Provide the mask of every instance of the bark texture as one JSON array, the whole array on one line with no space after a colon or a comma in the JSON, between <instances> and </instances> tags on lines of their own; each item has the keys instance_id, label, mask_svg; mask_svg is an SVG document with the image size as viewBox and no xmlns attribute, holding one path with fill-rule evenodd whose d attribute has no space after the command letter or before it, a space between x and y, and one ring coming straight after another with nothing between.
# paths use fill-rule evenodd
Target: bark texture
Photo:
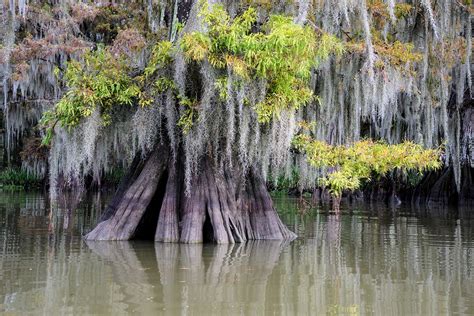
<instances>
[{"instance_id":1,"label":"bark texture","mask_svg":"<svg viewBox=\"0 0 474 316\"><path fill-rule=\"evenodd\" d=\"M156 192L160 178L164 172L167 164L167 155L161 147L153 152L146 162L138 177L132 181L130 186L125 191L123 188L118 190L109 209L114 212L108 219L98 224L96 228L87 235L85 239L92 240L129 240L136 234L136 230L150 203Z\"/></svg>"},{"instance_id":2,"label":"bark texture","mask_svg":"<svg viewBox=\"0 0 474 316\"><path fill-rule=\"evenodd\" d=\"M274 207L264 181L255 170L251 170L244 175L237 177L238 171L232 170L215 170L211 159L203 158L199 174L193 177L189 194L184 193L184 181L179 162L169 159L165 149L161 147L156 149L142 165L137 163L121 185L106 212L106 217L85 238L89 240L128 240L150 235L150 229L155 241L164 242L198 243L211 242L222 244L241 242L249 240L283 240L292 239L296 237L281 221ZM154 219L156 223L148 223Z\"/></svg>"}]
</instances>

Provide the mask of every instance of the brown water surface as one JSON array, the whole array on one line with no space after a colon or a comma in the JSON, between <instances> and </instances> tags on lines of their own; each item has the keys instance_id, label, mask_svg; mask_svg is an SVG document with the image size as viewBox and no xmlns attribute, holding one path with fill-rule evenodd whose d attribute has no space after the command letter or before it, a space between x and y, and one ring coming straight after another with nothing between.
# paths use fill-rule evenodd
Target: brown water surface
<instances>
[{"instance_id":1,"label":"brown water surface","mask_svg":"<svg viewBox=\"0 0 474 316\"><path fill-rule=\"evenodd\" d=\"M144 241L126 242L84 242L81 237L96 221L103 203L98 196L89 199L75 211L50 206L41 193L0 193L0 313L15 314L29 313L50 315L71 314L210 315L246 314L251 315L275 314L296 315L357 315L361 314L402 315L474 314L474 221L448 216L421 218L409 213L368 207L349 215L326 215L308 209L304 215L297 209L298 201L290 198L275 198L276 203L284 220L301 237L293 242L254 242L232 245L192 245L162 244Z\"/></svg>"}]
</instances>

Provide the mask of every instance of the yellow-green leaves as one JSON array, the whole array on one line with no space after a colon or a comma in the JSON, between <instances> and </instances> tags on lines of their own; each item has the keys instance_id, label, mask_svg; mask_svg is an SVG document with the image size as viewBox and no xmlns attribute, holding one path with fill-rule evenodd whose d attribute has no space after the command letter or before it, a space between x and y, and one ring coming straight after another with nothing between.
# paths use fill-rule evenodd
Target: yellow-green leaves
<instances>
[{"instance_id":1,"label":"yellow-green leaves","mask_svg":"<svg viewBox=\"0 0 474 316\"><path fill-rule=\"evenodd\" d=\"M153 47L151 57L144 71L145 78L148 78L154 74L159 69L164 67L169 64L172 60L172 52L173 46L171 42L167 41L160 41Z\"/></svg>"},{"instance_id":2,"label":"yellow-green leaves","mask_svg":"<svg viewBox=\"0 0 474 316\"><path fill-rule=\"evenodd\" d=\"M223 78L218 78L214 84L217 91L218 91L219 97L222 101L225 101L227 99L228 95L227 91L228 79L225 77L221 77Z\"/></svg>"},{"instance_id":3,"label":"yellow-green leaves","mask_svg":"<svg viewBox=\"0 0 474 316\"><path fill-rule=\"evenodd\" d=\"M104 125L110 124L111 120L110 112L113 106L138 104L143 107L151 105L154 101L155 94L174 88L174 83L169 79L163 76L158 76L157 71L166 67L172 60L173 44L168 41L160 41L153 46L151 56L142 76L131 76L130 60L126 59L126 56L114 54L110 47L100 47L96 50L85 53L81 60L72 60L68 62L64 77L68 90L54 108L44 114L41 122L47 129L47 136L44 143L49 143L52 136L52 130L58 123L63 127L70 129L78 125L82 119L89 117L95 111L99 111Z\"/></svg>"},{"instance_id":4,"label":"yellow-green leaves","mask_svg":"<svg viewBox=\"0 0 474 316\"><path fill-rule=\"evenodd\" d=\"M395 6L395 15L398 19L403 18L407 16L412 12L413 8L414 7L410 4L406 3L397 3Z\"/></svg>"},{"instance_id":5,"label":"yellow-green leaves","mask_svg":"<svg viewBox=\"0 0 474 316\"><path fill-rule=\"evenodd\" d=\"M377 53L383 58L391 65L396 68L402 70L404 66L418 62L422 60L422 54L418 53L414 51L414 45L411 43L403 43L399 41L395 41L394 43L390 44L385 43L381 41L376 41L376 45L375 48Z\"/></svg>"},{"instance_id":6,"label":"yellow-green leaves","mask_svg":"<svg viewBox=\"0 0 474 316\"><path fill-rule=\"evenodd\" d=\"M320 185L328 188L330 193L331 194L336 197L340 197L343 191L346 190L352 191L358 189L361 183L361 179L358 177L352 174L347 170L338 170L329 174L327 177L318 179Z\"/></svg>"},{"instance_id":7,"label":"yellow-green leaves","mask_svg":"<svg viewBox=\"0 0 474 316\"><path fill-rule=\"evenodd\" d=\"M178 95L179 104L184 108L180 117L177 123L177 124L182 130L184 134L187 134L191 129L193 125L195 118L197 114L196 110L197 104L196 100L194 100L187 98L188 97Z\"/></svg>"},{"instance_id":8,"label":"yellow-green leaves","mask_svg":"<svg viewBox=\"0 0 474 316\"><path fill-rule=\"evenodd\" d=\"M158 93L162 93L169 90L175 91L176 90L176 86L173 80L170 79L165 77L158 77L154 83L154 91Z\"/></svg>"},{"instance_id":9,"label":"yellow-green leaves","mask_svg":"<svg viewBox=\"0 0 474 316\"><path fill-rule=\"evenodd\" d=\"M331 146L324 142L313 140L309 136L300 134L294 138L293 144L296 148L306 154L309 163L315 167L322 168L328 168L332 171L325 177L319 180L321 185L328 187L330 191L334 196L339 197L344 190L354 190L359 188L363 180L370 180L371 176L376 175L384 176L390 171L397 169L403 172L413 171L422 172L437 169L441 167L440 155L440 149L425 149L420 145L407 141L400 144L390 145L383 142L375 142L371 140L365 140L357 142L349 146Z\"/></svg>"},{"instance_id":10,"label":"yellow-green leaves","mask_svg":"<svg viewBox=\"0 0 474 316\"><path fill-rule=\"evenodd\" d=\"M140 89L136 82L128 75L129 69L125 61L112 55L107 49L100 47L95 51L91 51L85 54L82 62L73 60L68 63L64 76L68 90L52 110L46 112L43 117L41 123L48 129L45 144L50 141L52 134L52 130L57 123L66 128L70 129L78 125L82 119L89 117L95 110L100 111L104 118L104 124L110 121L108 114L113 106L118 105L132 105L134 101L140 94Z\"/></svg>"},{"instance_id":11,"label":"yellow-green leaves","mask_svg":"<svg viewBox=\"0 0 474 316\"><path fill-rule=\"evenodd\" d=\"M345 46L340 39L332 35L325 33L323 33L319 38L316 54L316 65L328 59L331 54L339 55L343 54L345 50Z\"/></svg>"},{"instance_id":12,"label":"yellow-green leaves","mask_svg":"<svg viewBox=\"0 0 474 316\"><path fill-rule=\"evenodd\" d=\"M327 34L318 34L308 26L302 26L294 23L292 18L279 15L272 15L266 23L257 32L251 28L256 25L257 14L255 8L250 8L232 20L222 6L216 5L210 7L206 2L202 2L200 14L207 27L207 32L195 32L183 35L180 44L187 59L196 62L201 62L206 59L214 67L220 69L229 69L238 77L245 81L250 80L265 79L267 95L263 102L254 104L260 123L268 123L283 110L293 110L309 102L313 96L312 91L306 86L311 74L311 69L320 62L327 59L331 54L342 52L343 46L338 39Z\"/></svg>"},{"instance_id":13,"label":"yellow-green leaves","mask_svg":"<svg viewBox=\"0 0 474 316\"><path fill-rule=\"evenodd\" d=\"M186 58L189 60L200 61L204 60L210 49L211 43L211 39L202 33L196 32L185 34L181 40L181 47L185 53Z\"/></svg>"}]
</instances>

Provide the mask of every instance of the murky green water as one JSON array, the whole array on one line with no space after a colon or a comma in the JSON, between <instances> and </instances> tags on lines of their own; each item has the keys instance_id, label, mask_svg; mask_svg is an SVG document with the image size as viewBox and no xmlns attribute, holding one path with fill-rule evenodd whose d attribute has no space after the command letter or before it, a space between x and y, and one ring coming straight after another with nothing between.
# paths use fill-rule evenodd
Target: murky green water
<instances>
[{"instance_id":1,"label":"murky green water","mask_svg":"<svg viewBox=\"0 0 474 316\"><path fill-rule=\"evenodd\" d=\"M255 242L233 245L191 245L157 244L150 242L83 242L80 237L96 220L101 203L96 197L76 212L49 207L41 194L12 194L0 193L0 313L13 314L35 313L48 315L67 314L176 314L191 315L228 314L349 315L366 314L399 315L474 314L474 236L473 221L460 219L419 219L402 212L394 217L392 213L359 211L354 215L341 216L317 214L310 211L303 215L294 211L296 203L293 199L278 199L277 203L286 222L302 237L292 243L269 242Z\"/></svg>"}]
</instances>

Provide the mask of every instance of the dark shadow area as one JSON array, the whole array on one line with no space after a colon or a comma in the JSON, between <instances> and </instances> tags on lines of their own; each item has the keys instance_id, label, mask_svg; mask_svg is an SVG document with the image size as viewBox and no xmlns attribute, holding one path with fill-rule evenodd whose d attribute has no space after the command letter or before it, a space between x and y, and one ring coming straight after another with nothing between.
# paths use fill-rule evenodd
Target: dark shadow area
<instances>
[{"instance_id":1,"label":"dark shadow area","mask_svg":"<svg viewBox=\"0 0 474 316\"><path fill-rule=\"evenodd\" d=\"M157 187L157 189L140 222L136 230L134 235L133 240L146 240L153 241L155 236L159 215L161 207L166 190L166 186L168 179L168 171L166 170L161 177Z\"/></svg>"},{"instance_id":2,"label":"dark shadow area","mask_svg":"<svg viewBox=\"0 0 474 316\"><path fill-rule=\"evenodd\" d=\"M203 242L206 243L211 243L215 242L214 238L214 234L213 227L208 213L206 210L206 214L205 221L203 227Z\"/></svg>"}]
</instances>

